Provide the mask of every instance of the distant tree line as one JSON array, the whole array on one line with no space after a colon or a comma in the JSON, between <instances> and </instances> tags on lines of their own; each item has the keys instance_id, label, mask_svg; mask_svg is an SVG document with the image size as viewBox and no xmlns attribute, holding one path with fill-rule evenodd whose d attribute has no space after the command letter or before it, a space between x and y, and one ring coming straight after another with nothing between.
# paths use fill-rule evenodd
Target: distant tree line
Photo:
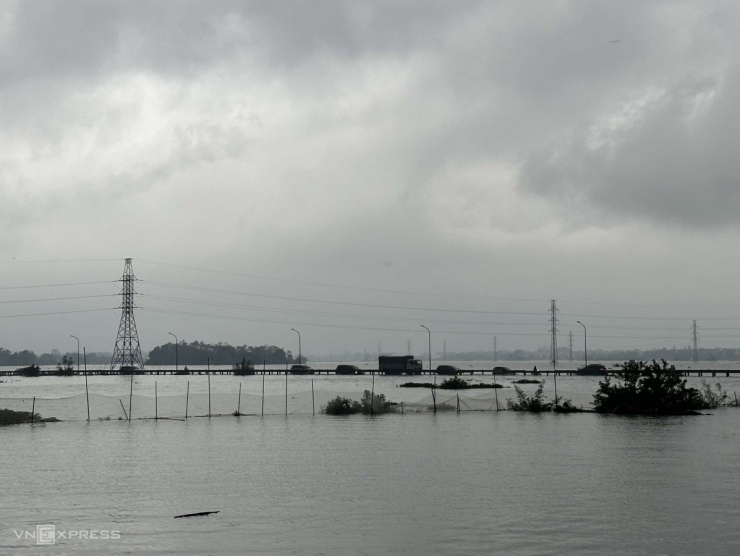
<instances>
[{"instance_id":1,"label":"distant tree line","mask_svg":"<svg viewBox=\"0 0 740 556\"><path fill-rule=\"evenodd\" d=\"M203 342L196 341L189 343L182 341L177 344L177 360L180 365L205 365L209 362L215 365L233 365L244 361L259 365L264 362L268 364L290 364L297 363L291 352L275 346L233 346L227 343L210 344ZM174 342L155 347L149 353L146 365L174 365L176 355Z\"/></svg>"},{"instance_id":2,"label":"distant tree line","mask_svg":"<svg viewBox=\"0 0 740 556\"><path fill-rule=\"evenodd\" d=\"M25 350L13 352L5 348L0 348L0 366L19 366L42 365L57 365L67 358L73 362L76 367L77 360L77 352L73 352L62 353L56 349L49 353L44 353L40 355L36 355L33 351ZM109 364L112 356L110 353L87 353L86 359L88 364ZM83 354L80 352L80 364L82 367L83 361Z\"/></svg>"}]
</instances>

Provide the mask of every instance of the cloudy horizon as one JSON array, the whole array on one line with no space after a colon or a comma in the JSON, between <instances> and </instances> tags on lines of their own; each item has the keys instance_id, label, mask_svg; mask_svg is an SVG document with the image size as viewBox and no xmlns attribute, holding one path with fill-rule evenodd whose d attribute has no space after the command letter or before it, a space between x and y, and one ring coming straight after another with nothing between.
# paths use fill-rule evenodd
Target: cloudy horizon
<instances>
[{"instance_id":1,"label":"cloudy horizon","mask_svg":"<svg viewBox=\"0 0 740 556\"><path fill-rule=\"evenodd\" d=\"M433 351L491 350L494 335L501 350L549 346L549 302L558 299L560 344L582 333L577 319L589 325L589 346L598 349L672 347L690 344L692 319L698 320L701 347L733 347L740 344L740 306L736 294L740 162L737 156L740 6L728 1L560 2L201 2L4 2L0 17L0 277L0 348L71 351L69 334L78 335L89 351L112 351L121 313L115 310L124 257L132 257L138 279L137 322L143 351L168 342L172 330L181 340L279 346L297 352L292 327L301 328L305 354L388 351L426 353L426 323L433 332Z\"/></svg>"}]
</instances>

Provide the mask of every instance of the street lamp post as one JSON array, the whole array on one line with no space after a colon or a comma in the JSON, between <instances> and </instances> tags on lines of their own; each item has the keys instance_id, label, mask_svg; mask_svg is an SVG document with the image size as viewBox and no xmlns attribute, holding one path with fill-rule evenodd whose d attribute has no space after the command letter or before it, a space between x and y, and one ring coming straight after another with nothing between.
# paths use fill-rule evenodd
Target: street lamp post
<instances>
[{"instance_id":1,"label":"street lamp post","mask_svg":"<svg viewBox=\"0 0 740 556\"><path fill-rule=\"evenodd\" d=\"M584 327L584 350L585 366L588 366L587 349L587 332L586 327L581 321L577 321L577 323Z\"/></svg>"},{"instance_id":2,"label":"street lamp post","mask_svg":"<svg viewBox=\"0 0 740 556\"><path fill-rule=\"evenodd\" d=\"M298 334L299 346L299 364L302 364L302 360L301 341L301 336L300 332L293 328L290 329Z\"/></svg>"},{"instance_id":3,"label":"street lamp post","mask_svg":"<svg viewBox=\"0 0 740 556\"><path fill-rule=\"evenodd\" d=\"M80 343L79 338L74 335L70 335L70 337L72 337L76 339L77 343L77 371L79 374L80 368Z\"/></svg>"},{"instance_id":4,"label":"street lamp post","mask_svg":"<svg viewBox=\"0 0 740 556\"><path fill-rule=\"evenodd\" d=\"M168 332L168 334L173 336L175 339L175 354L176 370L176 374L179 370L178 365L178 345L179 341L176 335L171 332Z\"/></svg>"},{"instance_id":5,"label":"street lamp post","mask_svg":"<svg viewBox=\"0 0 740 556\"><path fill-rule=\"evenodd\" d=\"M432 370L432 362L431 341L431 333L429 329L429 328L424 325L419 325L423 328L427 330L428 334L428 338L429 358L429 367L430 373Z\"/></svg>"}]
</instances>

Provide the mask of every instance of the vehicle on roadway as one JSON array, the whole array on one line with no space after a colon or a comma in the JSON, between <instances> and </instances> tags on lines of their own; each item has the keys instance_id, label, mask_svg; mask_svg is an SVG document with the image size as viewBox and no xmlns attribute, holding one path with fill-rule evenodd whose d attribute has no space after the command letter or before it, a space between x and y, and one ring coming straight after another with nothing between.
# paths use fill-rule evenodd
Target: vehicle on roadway
<instances>
[{"instance_id":1,"label":"vehicle on roadway","mask_svg":"<svg viewBox=\"0 0 740 556\"><path fill-rule=\"evenodd\" d=\"M436 375L443 375L456 376L461 371L458 367L452 365L443 364L438 366L436 370Z\"/></svg>"},{"instance_id":2,"label":"vehicle on roadway","mask_svg":"<svg viewBox=\"0 0 740 556\"><path fill-rule=\"evenodd\" d=\"M403 374L410 375L417 375L422 373L422 362L410 355L405 356L379 356L379 371L386 375L399 375Z\"/></svg>"},{"instance_id":3,"label":"vehicle on roadway","mask_svg":"<svg viewBox=\"0 0 740 556\"><path fill-rule=\"evenodd\" d=\"M590 364L580 369L576 370L575 374L578 376L606 376L608 372L606 367L602 364Z\"/></svg>"},{"instance_id":4,"label":"vehicle on roadway","mask_svg":"<svg viewBox=\"0 0 740 556\"><path fill-rule=\"evenodd\" d=\"M365 374L360 368L355 365L347 364L341 364L336 367L335 374L338 375L354 375Z\"/></svg>"},{"instance_id":5,"label":"vehicle on roadway","mask_svg":"<svg viewBox=\"0 0 740 556\"><path fill-rule=\"evenodd\" d=\"M303 364L296 364L291 366L290 371L291 374L300 375L314 374L314 370L310 366Z\"/></svg>"}]
</instances>

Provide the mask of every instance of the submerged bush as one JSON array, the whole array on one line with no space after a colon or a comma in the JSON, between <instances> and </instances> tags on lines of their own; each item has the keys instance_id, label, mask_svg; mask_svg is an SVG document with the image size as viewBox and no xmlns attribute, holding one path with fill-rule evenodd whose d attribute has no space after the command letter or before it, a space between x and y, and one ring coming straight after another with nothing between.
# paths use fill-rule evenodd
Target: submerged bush
<instances>
[{"instance_id":1,"label":"submerged bush","mask_svg":"<svg viewBox=\"0 0 740 556\"><path fill-rule=\"evenodd\" d=\"M73 376L75 370L73 364L72 358L65 355L62 360L62 362L57 364L56 369L51 373L57 376Z\"/></svg>"},{"instance_id":2,"label":"submerged bush","mask_svg":"<svg viewBox=\"0 0 740 556\"><path fill-rule=\"evenodd\" d=\"M245 358L243 358L241 362L233 365L233 374L237 376L250 376L255 374L254 367L252 361Z\"/></svg>"},{"instance_id":3,"label":"submerged bush","mask_svg":"<svg viewBox=\"0 0 740 556\"><path fill-rule=\"evenodd\" d=\"M594 396L593 404L597 412L627 414L657 414L662 415L679 414L709 407L697 389L686 387L686 380L681 378L680 374L663 359L660 364L654 360L650 363L632 360L620 365L621 370L614 373L615 383L609 375L599 383L599 388Z\"/></svg>"},{"instance_id":4,"label":"submerged bush","mask_svg":"<svg viewBox=\"0 0 740 556\"><path fill-rule=\"evenodd\" d=\"M321 410L322 413L333 415L347 415L359 413L362 411L362 406L359 402L339 396L329 401Z\"/></svg>"},{"instance_id":5,"label":"submerged bush","mask_svg":"<svg viewBox=\"0 0 740 556\"><path fill-rule=\"evenodd\" d=\"M538 387L534 394L529 397L519 386L514 386L515 392L517 397L516 402L510 398L506 399L508 408L515 411L536 412L542 412L551 411L553 407L553 402L547 400L543 393L544 387L544 380Z\"/></svg>"},{"instance_id":6,"label":"submerged bush","mask_svg":"<svg viewBox=\"0 0 740 556\"><path fill-rule=\"evenodd\" d=\"M387 400L384 394L373 394L368 390L364 390L362 400L361 398L362 412L365 414L371 414L392 413L398 411L398 404Z\"/></svg>"},{"instance_id":7,"label":"submerged bush","mask_svg":"<svg viewBox=\"0 0 740 556\"><path fill-rule=\"evenodd\" d=\"M368 414L373 414L392 413L398 411L398 404L390 401L386 399L384 394L372 394L370 390L365 390L360 402L339 396L329 401L326 405L321 408L321 412L332 415L346 415L359 413Z\"/></svg>"},{"instance_id":8,"label":"submerged bush","mask_svg":"<svg viewBox=\"0 0 740 556\"><path fill-rule=\"evenodd\" d=\"M16 375L24 377L36 377L40 376L40 367L36 365L32 364L29 366L20 368L15 371Z\"/></svg>"},{"instance_id":9,"label":"submerged bush","mask_svg":"<svg viewBox=\"0 0 740 556\"><path fill-rule=\"evenodd\" d=\"M465 389L470 387L470 383L464 379L455 376L443 380L439 386L440 389Z\"/></svg>"},{"instance_id":10,"label":"submerged bush","mask_svg":"<svg viewBox=\"0 0 740 556\"><path fill-rule=\"evenodd\" d=\"M699 392L706 408L716 408L730 405L730 397L726 390L723 389L720 383L716 383L715 386L716 391L712 389L712 387L706 380L702 379L701 383L702 385Z\"/></svg>"},{"instance_id":11,"label":"submerged bush","mask_svg":"<svg viewBox=\"0 0 740 556\"><path fill-rule=\"evenodd\" d=\"M17 411L6 409L0 409L0 425L8 425L24 423L30 423L32 420L32 413L25 411ZM35 413L33 416L33 422L41 422L42 418L39 414Z\"/></svg>"}]
</instances>

